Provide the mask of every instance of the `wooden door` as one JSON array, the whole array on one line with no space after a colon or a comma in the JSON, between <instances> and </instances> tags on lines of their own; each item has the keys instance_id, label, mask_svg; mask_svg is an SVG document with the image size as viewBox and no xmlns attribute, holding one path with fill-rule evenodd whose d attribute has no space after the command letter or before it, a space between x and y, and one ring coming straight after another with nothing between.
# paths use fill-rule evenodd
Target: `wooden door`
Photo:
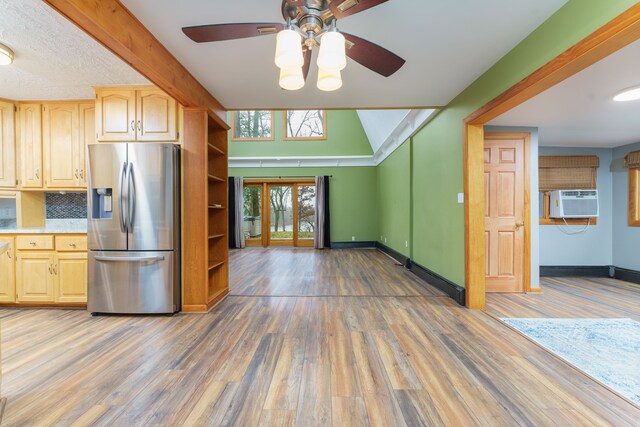
<instances>
[{"instance_id":1,"label":"wooden door","mask_svg":"<svg viewBox=\"0 0 640 427\"><path fill-rule=\"evenodd\" d=\"M87 299L87 252L59 252L57 255L57 261L54 265L55 287L55 301L61 303L86 303Z\"/></svg>"},{"instance_id":2,"label":"wooden door","mask_svg":"<svg viewBox=\"0 0 640 427\"><path fill-rule=\"evenodd\" d=\"M493 138L488 135L485 139L484 157L485 161L485 234L486 256L486 292L522 292L524 288L524 258L525 176L524 139L502 139L501 135Z\"/></svg>"},{"instance_id":3,"label":"wooden door","mask_svg":"<svg viewBox=\"0 0 640 427\"><path fill-rule=\"evenodd\" d=\"M0 237L0 242L5 243L9 243L9 248L4 254L0 255L0 302L15 302L16 295L15 284L15 271L14 248L14 241L13 237Z\"/></svg>"},{"instance_id":4,"label":"wooden door","mask_svg":"<svg viewBox=\"0 0 640 427\"><path fill-rule=\"evenodd\" d=\"M21 186L27 188L42 188L43 184L42 131L42 104L22 104L19 109L20 133L21 173Z\"/></svg>"},{"instance_id":5,"label":"wooden door","mask_svg":"<svg viewBox=\"0 0 640 427\"><path fill-rule=\"evenodd\" d=\"M16 184L15 146L15 105L5 102L0 102L0 187L15 188Z\"/></svg>"},{"instance_id":6,"label":"wooden door","mask_svg":"<svg viewBox=\"0 0 640 427\"><path fill-rule=\"evenodd\" d=\"M78 156L79 146L79 115L78 104L70 103L68 104L44 104L43 109L44 118L43 122L44 134L43 138L45 153L45 188L76 188L79 178Z\"/></svg>"},{"instance_id":7,"label":"wooden door","mask_svg":"<svg viewBox=\"0 0 640 427\"><path fill-rule=\"evenodd\" d=\"M136 109L135 105L136 99L136 91L123 89L106 89L104 90L99 90L96 103L96 123L97 137L98 141L134 141L136 138Z\"/></svg>"},{"instance_id":8,"label":"wooden door","mask_svg":"<svg viewBox=\"0 0 640 427\"><path fill-rule=\"evenodd\" d=\"M87 155L87 146L96 143L95 110L95 106L94 102L89 104L79 104L80 126L79 136L78 159L79 176L78 187L87 187L87 182L86 165L88 160Z\"/></svg>"},{"instance_id":9,"label":"wooden door","mask_svg":"<svg viewBox=\"0 0 640 427\"><path fill-rule=\"evenodd\" d=\"M55 301L54 288L54 275L53 271L55 254L53 251L33 252L25 252L17 252L16 263L16 280L17 296L18 302L32 302L51 303Z\"/></svg>"},{"instance_id":10,"label":"wooden door","mask_svg":"<svg viewBox=\"0 0 640 427\"><path fill-rule=\"evenodd\" d=\"M177 141L177 106L176 101L158 89L137 90L136 109L136 122L137 134L136 139L139 141Z\"/></svg>"}]
</instances>

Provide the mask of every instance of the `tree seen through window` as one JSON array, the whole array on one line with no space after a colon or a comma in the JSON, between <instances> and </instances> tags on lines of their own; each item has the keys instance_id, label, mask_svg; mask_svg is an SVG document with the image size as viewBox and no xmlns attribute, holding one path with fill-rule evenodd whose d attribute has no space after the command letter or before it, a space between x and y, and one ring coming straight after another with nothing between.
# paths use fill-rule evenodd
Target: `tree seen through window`
<instances>
[{"instance_id":1,"label":"tree seen through window","mask_svg":"<svg viewBox=\"0 0 640 427\"><path fill-rule=\"evenodd\" d=\"M287 139L325 139L325 112L322 110L287 110L286 115L285 130Z\"/></svg>"},{"instance_id":2,"label":"tree seen through window","mask_svg":"<svg viewBox=\"0 0 640 427\"><path fill-rule=\"evenodd\" d=\"M235 111L233 116L234 120L233 139L273 139L272 126L272 120L273 116L271 111L253 111L250 110L246 111Z\"/></svg>"}]
</instances>

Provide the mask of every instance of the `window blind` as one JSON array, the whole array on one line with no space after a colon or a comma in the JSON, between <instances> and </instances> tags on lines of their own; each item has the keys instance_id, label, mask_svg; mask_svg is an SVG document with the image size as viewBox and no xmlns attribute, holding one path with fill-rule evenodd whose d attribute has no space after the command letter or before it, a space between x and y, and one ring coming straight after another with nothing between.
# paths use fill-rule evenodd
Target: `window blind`
<instances>
[{"instance_id":1,"label":"window blind","mask_svg":"<svg viewBox=\"0 0 640 427\"><path fill-rule=\"evenodd\" d=\"M597 170L599 166L599 158L596 156L539 156L539 191L546 191L572 189L596 189L597 179Z\"/></svg>"},{"instance_id":2,"label":"window blind","mask_svg":"<svg viewBox=\"0 0 640 427\"><path fill-rule=\"evenodd\" d=\"M633 169L638 168L640 168L640 151L635 151L628 153L629 154L625 157L625 161L628 167Z\"/></svg>"}]
</instances>

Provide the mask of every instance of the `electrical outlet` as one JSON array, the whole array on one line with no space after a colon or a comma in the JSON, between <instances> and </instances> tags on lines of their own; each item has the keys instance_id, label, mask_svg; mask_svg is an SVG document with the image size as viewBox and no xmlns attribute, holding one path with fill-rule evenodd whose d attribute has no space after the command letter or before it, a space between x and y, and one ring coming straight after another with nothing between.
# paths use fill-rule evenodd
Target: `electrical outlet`
<instances>
[{"instance_id":1,"label":"electrical outlet","mask_svg":"<svg viewBox=\"0 0 640 427\"><path fill-rule=\"evenodd\" d=\"M457 196L457 200L459 204L463 204L464 202L464 193L458 193Z\"/></svg>"},{"instance_id":2,"label":"electrical outlet","mask_svg":"<svg viewBox=\"0 0 640 427\"><path fill-rule=\"evenodd\" d=\"M385 236L384 241L386 243L387 243L387 239Z\"/></svg>"},{"instance_id":3,"label":"electrical outlet","mask_svg":"<svg viewBox=\"0 0 640 427\"><path fill-rule=\"evenodd\" d=\"M408 248L408 241L405 241L405 247Z\"/></svg>"},{"instance_id":4,"label":"electrical outlet","mask_svg":"<svg viewBox=\"0 0 640 427\"><path fill-rule=\"evenodd\" d=\"M354 241L356 240L355 236L352 236L351 240Z\"/></svg>"}]
</instances>

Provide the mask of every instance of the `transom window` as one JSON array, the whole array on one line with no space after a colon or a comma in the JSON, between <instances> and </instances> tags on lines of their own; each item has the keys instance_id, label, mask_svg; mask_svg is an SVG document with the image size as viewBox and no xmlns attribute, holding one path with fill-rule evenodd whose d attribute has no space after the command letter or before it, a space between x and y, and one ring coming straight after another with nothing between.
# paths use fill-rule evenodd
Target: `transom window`
<instances>
[{"instance_id":1,"label":"transom window","mask_svg":"<svg viewBox=\"0 0 640 427\"><path fill-rule=\"evenodd\" d=\"M238 141L267 140L274 140L273 127L273 112L261 110L245 110L243 111L234 111L232 115L232 139Z\"/></svg>"},{"instance_id":2,"label":"transom window","mask_svg":"<svg viewBox=\"0 0 640 427\"><path fill-rule=\"evenodd\" d=\"M284 116L285 116L284 125L284 140L322 140L326 139L326 115L324 110L286 110Z\"/></svg>"}]
</instances>

